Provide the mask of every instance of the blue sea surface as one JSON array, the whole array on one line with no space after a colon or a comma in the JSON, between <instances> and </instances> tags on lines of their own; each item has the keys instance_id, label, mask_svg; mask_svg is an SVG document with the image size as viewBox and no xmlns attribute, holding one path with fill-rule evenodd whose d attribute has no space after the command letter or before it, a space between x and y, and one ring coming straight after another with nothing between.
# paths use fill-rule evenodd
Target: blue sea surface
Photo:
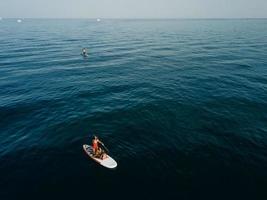
<instances>
[{"instance_id":1,"label":"blue sea surface","mask_svg":"<svg viewBox=\"0 0 267 200\"><path fill-rule=\"evenodd\" d=\"M18 24L16 19L3 19L0 23L0 200L19 199L187 199L248 199L252 200L267 199L267 19L187 20L120 20L104 19L99 22L92 19L24 19ZM108 146L109 154L119 163L115 170L106 169L93 161L83 152L82 144L90 144L94 133ZM83 58L80 54L83 47L88 49L89 57Z\"/></svg>"}]
</instances>

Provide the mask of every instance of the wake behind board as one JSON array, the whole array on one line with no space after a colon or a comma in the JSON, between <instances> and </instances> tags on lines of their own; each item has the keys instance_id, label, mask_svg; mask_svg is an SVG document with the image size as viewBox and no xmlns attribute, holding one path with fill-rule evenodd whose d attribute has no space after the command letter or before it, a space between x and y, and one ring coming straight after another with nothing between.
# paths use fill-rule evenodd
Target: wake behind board
<instances>
[{"instance_id":1,"label":"wake behind board","mask_svg":"<svg viewBox=\"0 0 267 200\"><path fill-rule=\"evenodd\" d=\"M86 144L84 144L83 147L84 150L90 158L91 158L101 165L107 168L111 168L109 169L116 168L117 166L117 164L115 160L108 155L107 154L107 158L103 159L104 160L94 157L93 155L93 151L92 147Z\"/></svg>"}]
</instances>

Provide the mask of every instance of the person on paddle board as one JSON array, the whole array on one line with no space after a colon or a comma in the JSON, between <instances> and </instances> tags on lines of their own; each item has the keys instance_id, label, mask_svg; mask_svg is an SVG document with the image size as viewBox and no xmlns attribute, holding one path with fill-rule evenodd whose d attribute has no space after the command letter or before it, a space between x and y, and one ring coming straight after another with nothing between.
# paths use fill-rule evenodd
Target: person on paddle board
<instances>
[{"instance_id":1,"label":"person on paddle board","mask_svg":"<svg viewBox=\"0 0 267 200\"><path fill-rule=\"evenodd\" d=\"M82 52L81 54L85 57L89 56L88 55L86 48L84 48L83 47Z\"/></svg>"},{"instance_id":2,"label":"person on paddle board","mask_svg":"<svg viewBox=\"0 0 267 200\"><path fill-rule=\"evenodd\" d=\"M102 151L101 150L99 146L99 144L105 145L96 137L98 136L94 136L93 141L92 139L92 144L93 152L95 156L100 155L98 154Z\"/></svg>"}]
</instances>

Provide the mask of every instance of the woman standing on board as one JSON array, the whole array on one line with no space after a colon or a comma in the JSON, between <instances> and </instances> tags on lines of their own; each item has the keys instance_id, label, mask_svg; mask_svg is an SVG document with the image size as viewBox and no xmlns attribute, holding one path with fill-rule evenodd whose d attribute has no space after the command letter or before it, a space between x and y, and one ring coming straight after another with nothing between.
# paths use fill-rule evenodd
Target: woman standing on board
<instances>
[{"instance_id":1,"label":"woman standing on board","mask_svg":"<svg viewBox=\"0 0 267 200\"><path fill-rule=\"evenodd\" d=\"M97 156L99 149L98 143L99 143L103 145L103 143L96 137L98 136L94 136L94 139L92 141L92 146L94 155Z\"/></svg>"}]
</instances>

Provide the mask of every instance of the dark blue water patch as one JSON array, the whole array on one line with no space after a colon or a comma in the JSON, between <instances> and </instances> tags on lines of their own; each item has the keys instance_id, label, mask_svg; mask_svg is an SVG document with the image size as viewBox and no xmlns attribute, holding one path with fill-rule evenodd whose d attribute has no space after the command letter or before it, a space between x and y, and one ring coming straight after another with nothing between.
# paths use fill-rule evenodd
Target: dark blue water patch
<instances>
[{"instance_id":1,"label":"dark blue water patch","mask_svg":"<svg viewBox=\"0 0 267 200\"><path fill-rule=\"evenodd\" d=\"M9 119L13 117L18 117L20 118L21 116L18 115L26 115L33 112L41 109L45 107L50 108L51 108L58 105L57 101L41 100L39 101L34 102L36 103L30 102L27 105L26 103L22 104L17 104L12 106L4 107L1 108L1 118L8 121L12 119ZM23 116L21 117L23 118Z\"/></svg>"},{"instance_id":2,"label":"dark blue water patch","mask_svg":"<svg viewBox=\"0 0 267 200\"><path fill-rule=\"evenodd\" d=\"M257 192L261 192L265 188L259 187L255 190L251 189L250 185L255 183L255 171L245 167L235 166L238 168L233 168L234 164L230 167L221 160L215 155L204 158L191 153L192 160L187 157L190 155L183 155L183 153L173 152L171 150L165 151L156 150L155 153L164 157L168 160L172 159L172 162L166 162L166 167L162 166L157 170L158 176L151 176L152 172L146 167L145 163L158 162L152 157L140 156L132 163L130 159L121 161L122 166L132 165L136 172L149 172L143 175L142 179L133 174L128 172L127 167L120 167L120 170L105 172L103 168L98 168L88 161L84 155L72 154L65 156L58 148L53 151L48 151L47 154L50 158L54 157L54 161L49 165L54 166L55 171L51 171L47 168L41 167L44 161L32 158L19 163L23 163L20 167L20 169L34 170L32 163L35 163L35 167L41 173L34 177L30 176L27 180L32 183L37 182L31 189L31 195L37 194L43 192L47 195L62 195L67 193L71 195L81 196L88 195L88 187L96 187L95 192L101 192L103 187L107 188L102 196L104 199L110 195L117 195L117 198L123 198L131 193L131 197L136 198L141 195L149 196L153 194L159 197L175 197L192 198L196 197L207 198L211 198L220 194L219 199L237 197L260 197ZM74 177L73 173L73 169L70 163L73 158L79 158L80 162L75 163L83 170L76 172ZM22 180L15 178L22 175L17 169L15 173L13 173L14 177L9 175L10 180L22 184ZM18 195L26 196L29 190L23 190L19 188L17 193L9 196ZM177 172L169 171L167 166L171 166L175 163L174 167L181 166ZM210 152L215 152L206 147L199 147L197 151ZM232 176L238 177L239 189L232 182ZM134 188L131 188L124 182L130 179L135 186ZM113 178L119 176L123 177L118 182L114 182ZM177 180L176 182L170 181L169 176ZM265 184L264 178L261 178L260 184ZM219 185L223 183L227 185L223 189ZM61 156L61 162L57 161L57 156ZM215 169L225 172L224 174L218 173ZM62 170L63 168L70 173L65 174ZM91 166L93 171L88 171L88 166ZM67 188L72 189L71 192L65 192ZM145 164L141 166L136 164L141 162ZM53 189L60 184L60 189ZM63 183L67 180L69 181L63 187ZM85 186L81 181L88 182ZM156 182L153 188L150 185ZM210 178L205 178L208 173ZM218 185L216 180L221 180ZM191 184L182 184L182 182L186 183L188 182ZM217 162L210 162L215 159ZM192 176L192 174L197 174L197 176ZM4 188L9 188L7 184ZM44 181L39 182L40 178ZM247 190L243 191L244 187ZM159 166L157 165L154 170Z\"/></svg>"},{"instance_id":3,"label":"dark blue water patch","mask_svg":"<svg viewBox=\"0 0 267 200\"><path fill-rule=\"evenodd\" d=\"M261 85L262 87L262 91L265 91L266 89L267 80L267 76L262 77L260 76L251 76L248 74L243 75L245 78L254 83L258 85Z\"/></svg>"}]
</instances>

